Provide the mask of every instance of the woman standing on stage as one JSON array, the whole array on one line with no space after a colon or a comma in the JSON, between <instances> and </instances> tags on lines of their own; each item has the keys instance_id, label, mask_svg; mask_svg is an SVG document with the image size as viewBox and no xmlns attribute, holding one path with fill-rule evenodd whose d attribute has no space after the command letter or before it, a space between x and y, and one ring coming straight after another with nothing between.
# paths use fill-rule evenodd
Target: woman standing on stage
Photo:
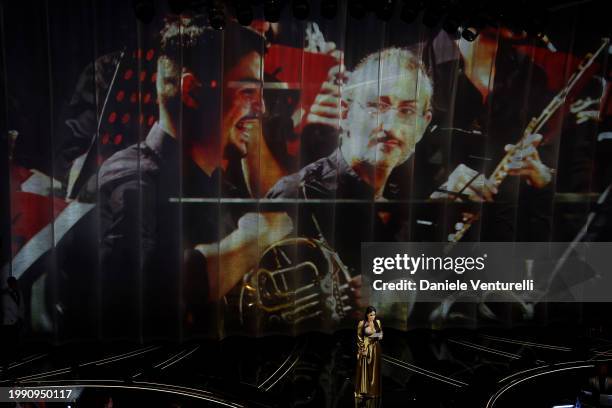
<instances>
[{"instance_id":1,"label":"woman standing on stage","mask_svg":"<svg viewBox=\"0 0 612 408\"><path fill-rule=\"evenodd\" d=\"M380 321L376 319L376 309L372 306L368 306L363 320L359 321L357 329L357 344L358 348L357 359L357 367L355 387L355 397L378 398L381 394L381 351L380 340L382 340L382 327Z\"/></svg>"}]
</instances>

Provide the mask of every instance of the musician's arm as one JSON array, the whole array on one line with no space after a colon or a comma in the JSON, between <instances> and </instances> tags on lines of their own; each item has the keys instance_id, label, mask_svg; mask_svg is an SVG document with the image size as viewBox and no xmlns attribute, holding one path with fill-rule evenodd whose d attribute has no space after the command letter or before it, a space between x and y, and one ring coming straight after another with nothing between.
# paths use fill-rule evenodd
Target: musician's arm
<instances>
[{"instance_id":1,"label":"musician's arm","mask_svg":"<svg viewBox=\"0 0 612 408\"><path fill-rule=\"evenodd\" d=\"M505 152L514 151L505 166L501 167L500 173L495 175L500 177L511 176L518 176L524 178L527 184L537 189L543 189L551 184L553 174L553 170L544 164L540 156L538 147L542 140L542 136L538 134L534 134L527 136L522 148L516 150L514 145L505 145ZM498 191L493 180L493 176L487 178L483 175L461 163L449 176L448 181L429 197L433 199L448 198L459 201L464 201L468 199L472 201L493 201L494 196Z\"/></svg>"},{"instance_id":2,"label":"musician's arm","mask_svg":"<svg viewBox=\"0 0 612 408\"><path fill-rule=\"evenodd\" d=\"M493 195L497 193L496 187L483 174L476 171L463 164L459 164L449 176L446 182L430 195L430 199L450 199L454 201L464 201L468 200L475 201L493 201Z\"/></svg>"},{"instance_id":3,"label":"musician's arm","mask_svg":"<svg viewBox=\"0 0 612 408\"><path fill-rule=\"evenodd\" d=\"M206 258L206 274L208 281L208 298L212 301L218 300L227 294L258 261L261 252L273 243L285 237L292 229L292 222L286 213L248 213L239 220L237 229L219 242L207 244L199 244L194 248Z\"/></svg>"}]
</instances>

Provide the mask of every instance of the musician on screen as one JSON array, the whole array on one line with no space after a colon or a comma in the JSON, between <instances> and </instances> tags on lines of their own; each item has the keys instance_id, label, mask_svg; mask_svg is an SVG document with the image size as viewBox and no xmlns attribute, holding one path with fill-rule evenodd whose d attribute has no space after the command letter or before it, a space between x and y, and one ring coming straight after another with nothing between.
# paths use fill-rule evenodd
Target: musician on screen
<instances>
[{"instance_id":1,"label":"musician on screen","mask_svg":"<svg viewBox=\"0 0 612 408\"><path fill-rule=\"evenodd\" d=\"M386 188L389 177L394 169L411 158L432 117L431 106L433 83L422 61L410 50L399 48L387 48L367 56L353 69L341 91L343 110L339 112L340 146L328 156L309 164L296 173L283 178L268 192L267 198L296 198L313 201L306 211L299 211L300 218L298 235L315 237L322 234L340 256L349 269L359 270L360 242L377 241L398 241L397 237L404 224L398 219L405 219L405 207L386 202L393 195ZM356 276L351 282L357 308L363 307L366 300L360 299L360 277ZM295 214L290 206L287 213ZM373 211L372 203L376 203L377 209Z\"/></svg>"},{"instance_id":2,"label":"musician on screen","mask_svg":"<svg viewBox=\"0 0 612 408\"><path fill-rule=\"evenodd\" d=\"M481 225L473 239L484 241L548 241L550 237L552 185L554 170L546 165L554 156L553 145L541 146L542 134L526 135L518 145L530 119L539 115L553 96L547 88L546 74L524 53L519 52L517 47L525 43L526 34L502 28L484 28L473 42L444 38L446 53L457 57L437 64L434 71L437 82L448 83L448 78L454 78L459 64L459 74L450 90L436 89L436 123L440 128L451 129L447 135L441 129L438 135L448 159L447 181L430 197L434 199L447 198L457 201L491 202L482 208ZM511 176L520 177L496 185L492 179L495 167L508 152L512 152L507 163L495 175L501 179ZM450 192L462 192L460 197Z\"/></svg>"},{"instance_id":3,"label":"musician on screen","mask_svg":"<svg viewBox=\"0 0 612 408\"><path fill-rule=\"evenodd\" d=\"M346 103L340 115L340 147L329 156L308 165L296 173L280 180L268 193L268 198L295 197L305 193L298 188L301 184L317 183L318 189L346 198L383 199L386 183L392 170L410 158L432 117L431 104L433 89L432 81L420 59L409 50L398 48L389 48L369 55L358 64L348 79L342 91L342 98Z\"/></svg>"},{"instance_id":4,"label":"musician on screen","mask_svg":"<svg viewBox=\"0 0 612 408\"><path fill-rule=\"evenodd\" d=\"M172 201L177 197L217 197L222 188L227 188L223 177L224 153L228 145L243 146L247 138L253 137L258 127L258 119L265 110L261 89L261 36L237 24L229 24L222 37L199 16L169 18L161 32L161 46L157 64L156 86L159 103L159 120L152 128L144 141L117 152L101 166L99 173L101 231L100 254L104 279L101 291L104 301L101 311L104 330L110 333L128 333L127 327L144 332L146 336L175 336L182 323L191 330L206 333L214 321L207 313L214 309L211 304L220 300L256 263L259 245L265 246L282 238L291 228L289 218L283 215L250 213L243 215L234 226L220 219L218 205L176 206ZM210 61L223 52L223 72ZM214 108L221 95L224 95L222 112ZM142 328L124 323L143 320ZM223 90L216 85L223 78ZM230 40L224 48L222 39ZM241 47L231 46L239 41Z\"/></svg>"},{"instance_id":5,"label":"musician on screen","mask_svg":"<svg viewBox=\"0 0 612 408\"><path fill-rule=\"evenodd\" d=\"M391 172L412 156L432 117L431 106L433 83L422 61L412 51L401 48L387 48L367 56L352 70L341 91L343 109L339 114L340 146L328 156L311 163L296 173L283 178L268 192L267 198L296 198L313 201L306 211L294 212L295 206L287 208L289 216L302 217L297 223L300 227L296 233L300 236L317 236L321 233L340 256L349 269L359 271L360 242L377 241L395 241L404 223L395 220L403 217L405 207L385 202L394 195L386 189ZM360 275L351 280L354 305L358 308L366 306L360 290L361 284ZM378 207L373 211L372 202Z\"/></svg>"}]
</instances>

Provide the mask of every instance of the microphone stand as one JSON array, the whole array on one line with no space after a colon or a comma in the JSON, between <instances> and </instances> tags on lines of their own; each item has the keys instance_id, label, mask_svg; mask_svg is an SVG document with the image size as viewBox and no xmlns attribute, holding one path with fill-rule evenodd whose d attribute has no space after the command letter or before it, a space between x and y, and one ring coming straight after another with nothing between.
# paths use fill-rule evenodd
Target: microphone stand
<instances>
[{"instance_id":1,"label":"microphone stand","mask_svg":"<svg viewBox=\"0 0 612 408\"><path fill-rule=\"evenodd\" d=\"M67 192L67 198L71 199L75 199L83 186L85 185L90 174L90 170L96 162L95 147L99 138L99 136L102 120L112 91L122 62L124 58L126 50L125 45L118 56L113 75L107 91L105 97L101 110L98 117L96 132L93 136L90 144L87 150L85 159L79 171L79 173L70 191Z\"/></svg>"}]
</instances>

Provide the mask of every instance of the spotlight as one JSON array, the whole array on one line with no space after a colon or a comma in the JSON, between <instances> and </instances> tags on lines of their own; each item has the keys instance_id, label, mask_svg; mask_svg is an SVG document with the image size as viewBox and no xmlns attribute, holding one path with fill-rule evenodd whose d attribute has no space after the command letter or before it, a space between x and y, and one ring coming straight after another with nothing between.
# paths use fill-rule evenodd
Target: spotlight
<instances>
[{"instance_id":1,"label":"spotlight","mask_svg":"<svg viewBox=\"0 0 612 408\"><path fill-rule=\"evenodd\" d=\"M153 0L133 0L132 5L137 19L146 24L150 23L152 21L155 14L155 10Z\"/></svg>"},{"instance_id":2,"label":"spotlight","mask_svg":"<svg viewBox=\"0 0 612 408\"><path fill-rule=\"evenodd\" d=\"M357 19L360 19L364 17L366 13L366 9L365 4L363 0L354 0L349 3L349 14L353 17Z\"/></svg>"},{"instance_id":3,"label":"spotlight","mask_svg":"<svg viewBox=\"0 0 612 408\"><path fill-rule=\"evenodd\" d=\"M247 0L241 0L236 3L236 17L239 23L244 26L249 26L252 22L254 17L252 9L250 5Z\"/></svg>"},{"instance_id":4,"label":"spotlight","mask_svg":"<svg viewBox=\"0 0 612 408\"><path fill-rule=\"evenodd\" d=\"M337 14L338 9L338 5L337 0L323 0L321 1L321 5L320 12L321 16L327 19L334 19Z\"/></svg>"},{"instance_id":5,"label":"spotlight","mask_svg":"<svg viewBox=\"0 0 612 408\"><path fill-rule=\"evenodd\" d=\"M472 42L476 39L480 32L480 29L476 27L470 26L466 27L465 26L461 33L462 37L467 41Z\"/></svg>"},{"instance_id":6,"label":"spotlight","mask_svg":"<svg viewBox=\"0 0 612 408\"><path fill-rule=\"evenodd\" d=\"M310 10L310 6L308 0L293 0L292 5L293 16L297 19L300 20L304 20L309 17Z\"/></svg>"},{"instance_id":7,"label":"spotlight","mask_svg":"<svg viewBox=\"0 0 612 408\"><path fill-rule=\"evenodd\" d=\"M376 14L378 18L384 21L389 21L391 18L393 14L394 8L394 0L381 0L376 10Z\"/></svg>"},{"instance_id":8,"label":"spotlight","mask_svg":"<svg viewBox=\"0 0 612 408\"><path fill-rule=\"evenodd\" d=\"M264 16L267 22L277 22L280 20L280 16L282 7L280 0L264 0Z\"/></svg>"},{"instance_id":9,"label":"spotlight","mask_svg":"<svg viewBox=\"0 0 612 408\"><path fill-rule=\"evenodd\" d=\"M225 16L224 7L223 3L218 1L213 2L208 10L209 20L210 26L217 30L223 30L225 27Z\"/></svg>"}]
</instances>

